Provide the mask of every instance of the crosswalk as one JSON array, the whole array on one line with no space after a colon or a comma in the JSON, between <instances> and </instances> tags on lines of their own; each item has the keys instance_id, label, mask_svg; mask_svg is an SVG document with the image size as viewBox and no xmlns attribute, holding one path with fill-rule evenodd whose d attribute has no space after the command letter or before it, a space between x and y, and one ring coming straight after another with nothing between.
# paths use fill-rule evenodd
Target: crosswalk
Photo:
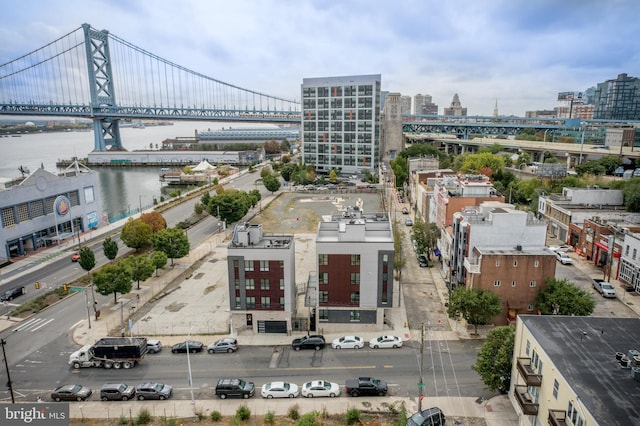
<instances>
[{"instance_id":1,"label":"crosswalk","mask_svg":"<svg viewBox=\"0 0 640 426\"><path fill-rule=\"evenodd\" d=\"M44 327L55 320L53 318L49 319L43 318L33 318L26 321L13 329L13 332L35 332Z\"/></svg>"}]
</instances>

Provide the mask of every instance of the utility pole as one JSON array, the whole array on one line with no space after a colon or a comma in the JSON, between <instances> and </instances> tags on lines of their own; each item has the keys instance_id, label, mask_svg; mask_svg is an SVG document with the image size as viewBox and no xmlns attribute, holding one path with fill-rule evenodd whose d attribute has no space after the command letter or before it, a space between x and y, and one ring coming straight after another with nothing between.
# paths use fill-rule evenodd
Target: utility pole
<instances>
[{"instance_id":1,"label":"utility pole","mask_svg":"<svg viewBox=\"0 0 640 426\"><path fill-rule=\"evenodd\" d=\"M11 401L14 405L15 403L15 399L13 389L13 387L10 375L10 370L9 370L7 358L5 349L6 341L5 339L0 339L0 343L2 347L3 356L7 377L7 385L9 389L11 397Z\"/></svg>"},{"instance_id":2,"label":"utility pole","mask_svg":"<svg viewBox=\"0 0 640 426\"><path fill-rule=\"evenodd\" d=\"M88 288L85 287L84 291L85 295L86 303L87 316L88 324L88 328L91 329L90 312L89 305Z\"/></svg>"},{"instance_id":3,"label":"utility pole","mask_svg":"<svg viewBox=\"0 0 640 426\"><path fill-rule=\"evenodd\" d=\"M422 410L422 401L424 397L423 367L424 353L424 342L425 326L422 322L421 329L421 333L420 356L420 380L418 386L419 393L418 410L420 413Z\"/></svg>"}]
</instances>

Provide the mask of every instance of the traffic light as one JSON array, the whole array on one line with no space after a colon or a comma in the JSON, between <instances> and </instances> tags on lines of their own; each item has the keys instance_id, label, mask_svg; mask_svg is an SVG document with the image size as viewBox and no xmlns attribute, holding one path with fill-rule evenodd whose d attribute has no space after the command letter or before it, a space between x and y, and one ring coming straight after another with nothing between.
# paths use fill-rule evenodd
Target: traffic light
<instances>
[{"instance_id":1,"label":"traffic light","mask_svg":"<svg viewBox=\"0 0 640 426\"><path fill-rule=\"evenodd\" d=\"M39 289L40 287L40 286L39 282L35 282L35 289Z\"/></svg>"}]
</instances>

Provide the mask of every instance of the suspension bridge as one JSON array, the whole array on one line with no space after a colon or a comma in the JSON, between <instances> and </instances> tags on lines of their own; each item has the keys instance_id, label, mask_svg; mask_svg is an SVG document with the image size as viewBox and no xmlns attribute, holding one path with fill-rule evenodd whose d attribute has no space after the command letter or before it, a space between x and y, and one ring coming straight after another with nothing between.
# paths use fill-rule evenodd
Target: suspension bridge
<instances>
[{"instance_id":1,"label":"suspension bridge","mask_svg":"<svg viewBox=\"0 0 640 426\"><path fill-rule=\"evenodd\" d=\"M104 30L96 30L87 23L50 43L0 66L0 115L57 116L86 118L93 120L95 140L94 151L124 150L119 131L119 120L149 119L286 123L301 123L300 103L226 83L171 62L126 41Z\"/></svg>"}]
</instances>

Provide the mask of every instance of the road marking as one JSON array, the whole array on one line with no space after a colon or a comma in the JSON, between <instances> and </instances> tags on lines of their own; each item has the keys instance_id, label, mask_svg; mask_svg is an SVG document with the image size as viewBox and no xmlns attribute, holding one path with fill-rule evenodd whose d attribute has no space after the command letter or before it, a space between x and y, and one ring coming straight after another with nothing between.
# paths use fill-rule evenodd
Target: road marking
<instances>
[{"instance_id":1,"label":"road marking","mask_svg":"<svg viewBox=\"0 0 640 426\"><path fill-rule=\"evenodd\" d=\"M36 327L30 330L31 332L35 332L36 331L42 327L43 327L53 321L55 319L49 319L49 320L43 323L42 323Z\"/></svg>"},{"instance_id":2,"label":"road marking","mask_svg":"<svg viewBox=\"0 0 640 426\"><path fill-rule=\"evenodd\" d=\"M80 320L71 326L70 327L69 329L72 329L84 322L84 320Z\"/></svg>"},{"instance_id":3,"label":"road marking","mask_svg":"<svg viewBox=\"0 0 640 426\"><path fill-rule=\"evenodd\" d=\"M12 330L15 332L20 331L23 329L31 326L38 323L39 322L43 320L40 318L33 318L21 324L17 327Z\"/></svg>"}]
</instances>

